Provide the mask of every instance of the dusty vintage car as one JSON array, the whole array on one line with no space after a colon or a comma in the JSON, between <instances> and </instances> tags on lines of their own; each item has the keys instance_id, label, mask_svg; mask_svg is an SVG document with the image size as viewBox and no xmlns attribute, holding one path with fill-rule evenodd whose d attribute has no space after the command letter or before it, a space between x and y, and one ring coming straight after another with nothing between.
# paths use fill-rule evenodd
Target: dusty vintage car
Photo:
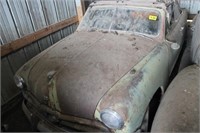
<instances>
[{"instance_id":1,"label":"dusty vintage car","mask_svg":"<svg viewBox=\"0 0 200 133\"><path fill-rule=\"evenodd\" d=\"M190 51L191 51L190 57L191 61L193 64L188 66L181 71L170 84L162 100L156 113L155 119L154 119L152 128L152 132L161 132L159 131L166 132L198 132L200 131L199 114L199 109L200 105L199 103L200 81L200 40L199 36L200 32L200 14L197 14L193 21L194 25L191 29L194 29L191 45Z\"/></svg>"},{"instance_id":2,"label":"dusty vintage car","mask_svg":"<svg viewBox=\"0 0 200 133\"><path fill-rule=\"evenodd\" d=\"M21 88L25 99L23 105L23 109L28 118L38 130L43 131L102 131L132 133L134 131L139 131L149 104L153 96L158 90L162 90L166 87L169 76L175 64L182 46L187 15L186 11L180 9L176 2L171 1L165 2L157 2L156 0L142 1L133 0L131 1L101 1L92 3L89 7L83 19L75 33L61 40L32 59L19 69L14 78L17 86Z\"/></svg>"}]
</instances>

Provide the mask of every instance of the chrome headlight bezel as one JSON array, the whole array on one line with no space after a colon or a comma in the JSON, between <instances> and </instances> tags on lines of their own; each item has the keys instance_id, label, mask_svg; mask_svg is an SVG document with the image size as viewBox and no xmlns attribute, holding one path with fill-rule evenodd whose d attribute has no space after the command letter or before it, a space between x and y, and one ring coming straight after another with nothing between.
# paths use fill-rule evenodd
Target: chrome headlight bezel
<instances>
[{"instance_id":1,"label":"chrome headlight bezel","mask_svg":"<svg viewBox=\"0 0 200 133\"><path fill-rule=\"evenodd\" d=\"M122 117L116 112L111 109L103 109L105 110L101 111L100 116L102 122L108 127L112 129L121 129L124 125L124 121Z\"/></svg>"},{"instance_id":2,"label":"chrome headlight bezel","mask_svg":"<svg viewBox=\"0 0 200 133\"><path fill-rule=\"evenodd\" d=\"M25 83L24 79L20 76L19 75L15 75L14 77L14 81L17 87L23 89L25 87Z\"/></svg>"}]
</instances>

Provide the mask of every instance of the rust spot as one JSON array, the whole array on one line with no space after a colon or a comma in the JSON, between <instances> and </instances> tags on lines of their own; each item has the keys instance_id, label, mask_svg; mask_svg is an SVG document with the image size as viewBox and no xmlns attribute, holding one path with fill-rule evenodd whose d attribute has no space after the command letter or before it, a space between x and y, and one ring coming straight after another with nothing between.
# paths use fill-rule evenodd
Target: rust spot
<instances>
[{"instance_id":1,"label":"rust spot","mask_svg":"<svg viewBox=\"0 0 200 133\"><path fill-rule=\"evenodd\" d=\"M21 69L24 71L26 71L29 67L30 66L26 65Z\"/></svg>"},{"instance_id":2,"label":"rust spot","mask_svg":"<svg viewBox=\"0 0 200 133\"><path fill-rule=\"evenodd\" d=\"M153 55L155 55L161 52L162 47L160 46L156 47L156 48L153 53Z\"/></svg>"},{"instance_id":3,"label":"rust spot","mask_svg":"<svg viewBox=\"0 0 200 133\"><path fill-rule=\"evenodd\" d=\"M135 42L131 45L134 46L136 45L136 42Z\"/></svg>"},{"instance_id":4,"label":"rust spot","mask_svg":"<svg viewBox=\"0 0 200 133\"><path fill-rule=\"evenodd\" d=\"M134 70L133 68L130 72L131 74L135 74L136 72L135 68Z\"/></svg>"},{"instance_id":5,"label":"rust spot","mask_svg":"<svg viewBox=\"0 0 200 133\"><path fill-rule=\"evenodd\" d=\"M69 49L67 47L63 47L63 49Z\"/></svg>"},{"instance_id":6,"label":"rust spot","mask_svg":"<svg viewBox=\"0 0 200 133\"><path fill-rule=\"evenodd\" d=\"M136 87L141 80L142 80L143 76L143 72L140 71L133 79L131 82L131 84L126 88Z\"/></svg>"},{"instance_id":7,"label":"rust spot","mask_svg":"<svg viewBox=\"0 0 200 133\"><path fill-rule=\"evenodd\" d=\"M134 37L129 37L128 39L129 41L133 41L137 39Z\"/></svg>"},{"instance_id":8,"label":"rust spot","mask_svg":"<svg viewBox=\"0 0 200 133\"><path fill-rule=\"evenodd\" d=\"M133 78L129 83L125 85L126 84L121 84L119 87L118 85L116 89L115 87L115 91L113 91L109 94L106 96L103 97L106 99L108 99L106 100L110 102L101 102L100 106L99 104L99 109L101 110L109 107L115 110L117 110L118 113L122 116L125 121L128 116L128 110L126 110L129 105L130 105L131 98L128 90L129 90L134 87L136 87L141 80L142 80L143 76L143 72L139 72L137 73L136 71L136 75ZM116 106L115 103L118 103ZM133 71L135 71L134 68ZM120 89L123 88L125 89Z\"/></svg>"}]
</instances>

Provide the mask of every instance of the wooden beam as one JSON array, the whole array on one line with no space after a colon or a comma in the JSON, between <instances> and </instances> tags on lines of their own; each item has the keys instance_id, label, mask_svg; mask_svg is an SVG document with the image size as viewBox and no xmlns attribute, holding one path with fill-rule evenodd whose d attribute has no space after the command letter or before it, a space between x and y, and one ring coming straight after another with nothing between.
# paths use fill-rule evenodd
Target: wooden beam
<instances>
[{"instance_id":1,"label":"wooden beam","mask_svg":"<svg viewBox=\"0 0 200 133\"><path fill-rule=\"evenodd\" d=\"M6 55L17 50L26 46L27 45L31 44L31 43L36 41L50 34L70 25L78 22L78 16L76 16L71 18L70 18L54 24L48 26L42 29L30 34L18 39L11 42L7 44L3 45L1 45L1 57Z\"/></svg>"},{"instance_id":2,"label":"wooden beam","mask_svg":"<svg viewBox=\"0 0 200 133\"><path fill-rule=\"evenodd\" d=\"M76 4L78 16L79 22L79 24L82 19L83 15L83 11L82 8L83 10L82 5L81 3L83 2L81 0L77 1L79 0L76 0Z\"/></svg>"},{"instance_id":3,"label":"wooden beam","mask_svg":"<svg viewBox=\"0 0 200 133\"><path fill-rule=\"evenodd\" d=\"M81 4L82 10L83 15L84 15L86 10L85 9L85 1L83 0L81 0Z\"/></svg>"}]
</instances>

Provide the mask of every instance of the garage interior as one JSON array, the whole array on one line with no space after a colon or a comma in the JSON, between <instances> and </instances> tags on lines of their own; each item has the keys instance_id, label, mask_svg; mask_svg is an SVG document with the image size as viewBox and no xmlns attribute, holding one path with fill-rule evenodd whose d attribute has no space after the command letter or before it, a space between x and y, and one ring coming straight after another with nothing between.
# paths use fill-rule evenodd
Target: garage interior
<instances>
[{"instance_id":1,"label":"garage interior","mask_svg":"<svg viewBox=\"0 0 200 133\"><path fill-rule=\"evenodd\" d=\"M85 13L88 7L94 0L0 0L0 24L1 34L0 38L1 48L1 132L32 132L39 131L33 126L32 126L26 117L22 109L22 105L23 97L22 92L16 85L13 78L18 69L31 59L46 49L55 45L63 39L67 37L75 32ZM179 6L182 8L186 8L188 12L188 16L186 34L184 38L184 44L174 68L171 75L169 79L169 84L176 76L179 72L188 66L193 64L190 58L191 41L194 29L192 27L192 21L200 10L200 0L178 0ZM154 109L157 110L158 106L153 106ZM156 112L152 112L152 116L154 116Z\"/></svg>"}]
</instances>

